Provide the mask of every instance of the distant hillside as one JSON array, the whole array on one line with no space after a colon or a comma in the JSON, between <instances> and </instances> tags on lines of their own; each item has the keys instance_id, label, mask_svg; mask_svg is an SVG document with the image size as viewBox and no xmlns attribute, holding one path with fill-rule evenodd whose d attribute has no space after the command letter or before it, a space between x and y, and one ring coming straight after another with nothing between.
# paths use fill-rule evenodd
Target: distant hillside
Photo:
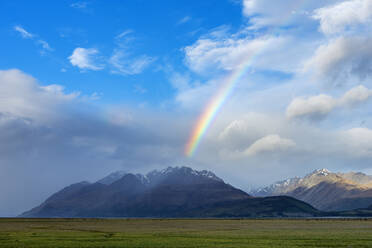
<instances>
[{"instance_id":1,"label":"distant hillside","mask_svg":"<svg viewBox=\"0 0 372 248\"><path fill-rule=\"evenodd\" d=\"M275 183L267 187L252 191L251 194L255 196L270 196L287 195L306 202L323 211L341 211L362 208L366 208L372 204L372 177L359 172L339 173L333 173L325 169L320 169L309 174L302 178L293 178L283 181Z\"/></svg>"},{"instance_id":2,"label":"distant hillside","mask_svg":"<svg viewBox=\"0 0 372 248\"><path fill-rule=\"evenodd\" d=\"M95 183L84 182L71 185L54 194L39 206L21 215L21 217L264 217L315 216L321 213L308 204L290 197L278 197L254 198L242 191L226 183L210 171L197 171L187 167L170 167L161 171L153 171L145 175L119 172L111 174Z\"/></svg>"},{"instance_id":3,"label":"distant hillside","mask_svg":"<svg viewBox=\"0 0 372 248\"><path fill-rule=\"evenodd\" d=\"M334 213L332 213L332 215L337 216L343 216L360 217L371 217L372 215L372 205L366 208L363 208L351 210L342 211Z\"/></svg>"}]
</instances>

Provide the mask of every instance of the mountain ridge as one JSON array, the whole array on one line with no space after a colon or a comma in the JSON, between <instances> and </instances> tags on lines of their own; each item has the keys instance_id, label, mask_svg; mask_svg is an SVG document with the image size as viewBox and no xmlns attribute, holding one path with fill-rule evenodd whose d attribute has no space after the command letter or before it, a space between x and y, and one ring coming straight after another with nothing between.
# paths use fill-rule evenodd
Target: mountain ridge
<instances>
[{"instance_id":1,"label":"mountain ridge","mask_svg":"<svg viewBox=\"0 0 372 248\"><path fill-rule=\"evenodd\" d=\"M326 169L318 169L302 177L297 177L277 182L266 187L249 192L255 196L259 196L263 197L268 196L287 195L306 202L323 211L342 211L360 208L365 208L372 204L372 176L370 176L360 172L334 173Z\"/></svg>"},{"instance_id":2,"label":"mountain ridge","mask_svg":"<svg viewBox=\"0 0 372 248\"><path fill-rule=\"evenodd\" d=\"M212 172L194 170L188 167L169 167L160 171L154 170L145 175L128 173L122 173L122 177L108 184L108 180L104 180L105 184L100 180L94 183L79 183L71 185L52 195L40 205L22 214L21 217L161 217L265 217L316 216L322 214L310 205L290 197L283 196L262 198L254 198L245 192L226 183Z\"/></svg>"}]
</instances>

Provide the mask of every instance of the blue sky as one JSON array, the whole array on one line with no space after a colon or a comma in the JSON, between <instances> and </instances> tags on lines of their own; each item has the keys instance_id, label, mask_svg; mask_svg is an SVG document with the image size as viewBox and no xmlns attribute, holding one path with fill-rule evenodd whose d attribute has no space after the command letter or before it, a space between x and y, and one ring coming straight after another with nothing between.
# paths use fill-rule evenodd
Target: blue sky
<instances>
[{"instance_id":1,"label":"blue sky","mask_svg":"<svg viewBox=\"0 0 372 248\"><path fill-rule=\"evenodd\" d=\"M94 181L113 171L144 172L169 166L189 166L194 168L211 170L233 185L245 189L266 185L275 181L302 175L319 168L327 168L332 171L361 171L372 174L371 160L372 156L372 0L280 0L128 1L0 1L0 189L0 202L8 202L0 207L0 216L15 215L40 203L52 193L72 183L85 180ZM218 109L210 125L200 137L200 143L193 156L187 156L184 151L200 116L207 116L209 103L217 99L210 109ZM227 86L232 86L231 94L227 94Z\"/></svg>"},{"instance_id":2,"label":"blue sky","mask_svg":"<svg viewBox=\"0 0 372 248\"><path fill-rule=\"evenodd\" d=\"M51 2L39 1L33 2L23 1L1 2L1 21L2 43L1 52L3 59L0 63L1 68L17 68L38 78L42 83L47 84L51 82L63 85L67 91L79 91L89 95L95 93L102 95L100 102L107 103L141 104L145 102L158 106L165 100L174 97L174 92L169 81L165 67L170 66L178 70L184 70L182 48L196 41L200 35L222 25L229 25L236 28L241 25L241 8L239 4L228 1L208 1L198 2L180 1L148 2L139 0L126 2L116 1L99 1L79 2L69 1ZM113 67L106 63L113 54L125 42L126 52L131 60L143 56L149 57L152 62L137 73L129 74L112 72ZM97 63L104 66L103 70L96 71L80 69L69 62L68 58L77 47L97 49ZM33 38L22 38L22 34L13 29L17 26L21 27L33 36ZM43 49L37 40L43 40L49 44L50 50ZM128 32L127 37L118 38L123 32ZM18 51L13 51L16 46Z\"/></svg>"}]
</instances>

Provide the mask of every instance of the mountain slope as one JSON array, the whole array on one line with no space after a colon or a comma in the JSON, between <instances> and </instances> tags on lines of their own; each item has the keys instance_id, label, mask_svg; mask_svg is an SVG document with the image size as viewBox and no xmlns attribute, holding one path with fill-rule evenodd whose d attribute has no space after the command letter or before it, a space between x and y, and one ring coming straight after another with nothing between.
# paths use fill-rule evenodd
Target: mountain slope
<instances>
[{"instance_id":1,"label":"mountain slope","mask_svg":"<svg viewBox=\"0 0 372 248\"><path fill-rule=\"evenodd\" d=\"M348 173L333 173L325 169L321 169L311 173L302 178L294 178L279 182L276 183L264 188L251 192L252 195L259 196L282 195L287 195L306 202L323 211L339 211L360 208L365 208L372 204L372 188L369 187L372 185L372 177L361 173L356 173L352 172Z\"/></svg>"},{"instance_id":2,"label":"mountain slope","mask_svg":"<svg viewBox=\"0 0 372 248\"><path fill-rule=\"evenodd\" d=\"M108 184L106 180L91 184L87 183L82 183L69 186L53 195L39 206L21 215L23 217L231 217L310 216L320 214L317 210L305 203L289 197L259 198L253 198L246 193L226 183L211 172L205 171L198 171L185 167L170 168L160 171L152 171L146 175L123 173L122 177Z\"/></svg>"},{"instance_id":3,"label":"mountain slope","mask_svg":"<svg viewBox=\"0 0 372 248\"><path fill-rule=\"evenodd\" d=\"M118 171L114 172L103 178L96 182L99 183L106 185L109 185L114 182L118 180L128 173L127 173L124 171Z\"/></svg>"},{"instance_id":4,"label":"mountain slope","mask_svg":"<svg viewBox=\"0 0 372 248\"><path fill-rule=\"evenodd\" d=\"M196 209L187 215L192 216L215 217L242 218L247 218L251 217L255 218L274 217L308 217L323 216L327 214L316 209L310 205L291 197L285 196L275 196L273 197L267 197L261 198L259 197L233 201L218 203L199 209Z\"/></svg>"}]
</instances>

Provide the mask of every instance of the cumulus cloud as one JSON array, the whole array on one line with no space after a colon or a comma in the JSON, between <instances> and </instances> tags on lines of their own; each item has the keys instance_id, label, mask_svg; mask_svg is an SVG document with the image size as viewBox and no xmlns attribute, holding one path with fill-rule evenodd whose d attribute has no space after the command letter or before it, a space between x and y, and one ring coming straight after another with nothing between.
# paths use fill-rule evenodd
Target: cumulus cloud
<instances>
[{"instance_id":1,"label":"cumulus cloud","mask_svg":"<svg viewBox=\"0 0 372 248\"><path fill-rule=\"evenodd\" d=\"M268 135L256 141L243 152L248 156L252 156L257 155L263 153L271 153L284 152L296 146L295 142L290 139L281 138L279 135Z\"/></svg>"},{"instance_id":2,"label":"cumulus cloud","mask_svg":"<svg viewBox=\"0 0 372 248\"><path fill-rule=\"evenodd\" d=\"M372 18L372 1L368 0L351 0L338 3L334 5L323 7L315 10L313 18L320 21L320 31L328 35L342 32L348 29L353 28L361 24L371 24Z\"/></svg>"},{"instance_id":3,"label":"cumulus cloud","mask_svg":"<svg viewBox=\"0 0 372 248\"><path fill-rule=\"evenodd\" d=\"M348 81L348 79L356 79L363 80L372 75L372 39L364 37L341 37L331 40L326 44L319 47L312 58L309 59L305 64L304 70L306 71L315 72L318 78L328 80L333 85L341 85Z\"/></svg>"},{"instance_id":4,"label":"cumulus cloud","mask_svg":"<svg viewBox=\"0 0 372 248\"><path fill-rule=\"evenodd\" d=\"M61 104L66 104L77 98L79 95L78 91L69 94L64 92L64 88L59 85L55 85L40 86L38 82L32 77L18 70L14 69L12 70L0 71L0 113L9 113L20 118L30 119L35 121L40 120L48 120L59 115L59 113L55 112Z\"/></svg>"},{"instance_id":5,"label":"cumulus cloud","mask_svg":"<svg viewBox=\"0 0 372 248\"><path fill-rule=\"evenodd\" d=\"M98 64L96 60L97 60L97 56L99 53L98 49L92 48L85 48L77 47L79 48L75 48L71 56L67 57L72 65L84 70L101 70L103 69L103 65Z\"/></svg>"},{"instance_id":6,"label":"cumulus cloud","mask_svg":"<svg viewBox=\"0 0 372 248\"><path fill-rule=\"evenodd\" d=\"M313 119L317 119L322 117L330 112L335 106L335 99L330 96L321 94L323 95L314 96L309 98L304 98L300 97L296 98L291 102L286 111L286 116L290 118L301 117L309 117Z\"/></svg>"},{"instance_id":7,"label":"cumulus cloud","mask_svg":"<svg viewBox=\"0 0 372 248\"><path fill-rule=\"evenodd\" d=\"M352 105L366 101L372 96L372 90L368 89L364 86L363 85L359 85L359 86L353 88L345 93L339 101L339 105Z\"/></svg>"},{"instance_id":8,"label":"cumulus cloud","mask_svg":"<svg viewBox=\"0 0 372 248\"><path fill-rule=\"evenodd\" d=\"M300 97L293 99L287 108L286 112L287 118L295 118L304 117L312 119L319 119L324 117L336 108L339 107L351 106L360 103L367 101L372 95L372 90L367 89L364 85L359 85L346 92L343 96L339 98L335 98L331 96L323 94L306 98Z\"/></svg>"},{"instance_id":9,"label":"cumulus cloud","mask_svg":"<svg viewBox=\"0 0 372 248\"><path fill-rule=\"evenodd\" d=\"M371 40L372 14L372 2L369 0L347 0L324 6L315 10L312 17L320 23L319 29L325 36L325 41L318 48L313 56L305 63L304 70L313 74L319 79L324 80L332 86L339 86L351 81L365 80L371 76L372 72L372 44Z\"/></svg>"}]
</instances>

